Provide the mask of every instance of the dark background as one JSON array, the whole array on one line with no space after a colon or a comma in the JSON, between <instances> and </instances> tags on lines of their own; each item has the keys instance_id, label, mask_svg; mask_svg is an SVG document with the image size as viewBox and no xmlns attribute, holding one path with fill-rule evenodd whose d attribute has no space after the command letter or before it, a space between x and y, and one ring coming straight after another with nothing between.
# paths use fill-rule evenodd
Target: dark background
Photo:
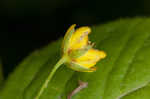
<instances>
[{"instance_id":1,"label":"dark background","mask_svg":"<svg viewBox=\"0 0 150 99\"><path fill-rule=\"evenodd\" d=\"M150 1L148 0L1 0L0 3L0 56L3 64L4 74L6 78L10 72L12 72L15 67L23 58L36 49L40 48L57 39L61 37L65 34L66 29L72 24L75 23L79 25L77 26L87 25L91 25L100 24L117 19L122 18L140 16L149 16L150 10Z\"/></svg>"}]
</instances>

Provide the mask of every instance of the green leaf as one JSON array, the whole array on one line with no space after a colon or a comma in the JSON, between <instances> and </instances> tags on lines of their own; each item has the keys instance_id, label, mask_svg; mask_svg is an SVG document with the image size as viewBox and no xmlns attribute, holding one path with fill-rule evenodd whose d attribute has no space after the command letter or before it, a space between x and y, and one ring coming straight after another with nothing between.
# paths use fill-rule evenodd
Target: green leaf
<instances>
[{"instance_id":1,"label":"green leaf","mask_svg":"<svg viewBox=\"0 0 150 99\"><path fill-rule=\"evenodd\" d=\"M0 93L0 99L21 99L25 98L29 99L33 99L39 89L40 89L41 85L45 80L52 68L59 59L60 57L60 49L61 41L63 40L59 40L59 41L51 43L50 45L40 50L38 50L34 52L23 61L9 77L4 84L2 89ZM72 75L73 71L69 69L64 66L61 66L64 68L61 68L57 71L55 76L54 77L54 78L47 89L44 94L48 94L46 95L42 95L45 97L50 97L48 96L50 93L50 96L53 97L57 97L58 93L59 95L65 85L65 84L71 75ZM49 91L50 90L52 91ZM52 98L53 99L55 98Z\"/></svg>"},{"instance_id":2,"label":"green leaf","mask_svg":"<svg viewBox=\"0 0 150 99\"><path fill-rule=\"evenodd\" d=\"M149 84L145 86L141 88L140 88L137 90L130 93L122 98L123 99L149 99L150 97L150 88Z\"/></svg>"},{"instance_id":3,"label":"green leaf","mask_svg":"<svg viewBox=\"0 0 150 99\"><path fill-rule=\"evenodd\" d=\"M72 99L150 99L150 88L149 84L150 80L150 30L149 25L150 27L150 19L146 18L137 18L133 19L122 19L112 22L98 26L92 26L92 32L90 36L91 41L96 43L96 49L104 50L107 54L107 58L97 63L98 70L96 72L88 73L76 72L68 68L64 65L60 68L58 70L40 98L41 99L65 99L74 89L78 87L78 82L79 80L83 81L88 82L88 87L83 89L73 96ZM42 49L38 50L34 52L24 60L8 78L5 82L1 91L0 92L0 99L34 99L35 96L51 70L55 64L60 58L60 47L63 39L61 39L52 43L46 47Z\"/></svg>"}]
</instances>

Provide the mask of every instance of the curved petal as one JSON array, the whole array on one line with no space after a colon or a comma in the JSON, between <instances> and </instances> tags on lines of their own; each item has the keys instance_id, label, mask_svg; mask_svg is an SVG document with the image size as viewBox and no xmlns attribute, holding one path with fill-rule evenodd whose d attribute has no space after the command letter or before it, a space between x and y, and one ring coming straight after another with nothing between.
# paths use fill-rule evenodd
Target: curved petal
<instances>
[{"instance_id":1,"label":"curved petal","mask_svg":"<svg viewBox=\"0 0 150 99\"><path fill-rule=\"evenodd\" d=\"M97 62L101 59L105 58L106 57L106 53L105 52L94 49L89 49L85 54L76 59L75 58L75 62L82 66L87 67L89 68L94 66L96 63Z\"/></svg>"},{"instance_id":2,"label":"curved petal","mask_svg":"<svg viewBox=\"0 0 150 99\"><path fill-rule=\"evenodd\" d=\"M88 35L91 31L92 30L88 27L82 27L78 29L72 34L72 35L70 39L69 48L71 48L71 50L80 49L85 47L86 45L87 47L88 41Z\"/></svg>"},{"instance_id":3,"label":"curved petal","mask_svg":"<svg viewBox=\"0 0 150 99\"><path fill-rule=\"evenodd\" d=\"M90 68L82 66L74 62L70 62L72 63L67 63L67 66L72 69L76 71L83 72L92 72L96 71L96 68L94 67Z\"/></svg>"}]
</instances>

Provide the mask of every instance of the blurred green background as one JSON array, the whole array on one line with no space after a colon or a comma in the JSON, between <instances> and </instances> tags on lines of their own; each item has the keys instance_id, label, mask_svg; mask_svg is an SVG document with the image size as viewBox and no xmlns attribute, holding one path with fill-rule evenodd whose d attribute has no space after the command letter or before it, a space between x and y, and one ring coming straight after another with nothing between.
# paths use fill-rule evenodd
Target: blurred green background
<instances>
[{"instance_id":1,"label":"blurred green background","mask_svg":"<svg viewBox=\"0 0 150 99\"><path fill-rule=\"evenodd\" d=\"M148 0L1 0L0 3L0 26L1 24L0 35L1 39L0 43L0 54L1 60L3 64L4 74L5 77L7 77L9 73L13 71L16 65L26 56L33 51L46 45L52 41L56 40L63 36L64 35L66 30L71 24L75 23L79 26L86 25L92 25L101 24L114 20L122 18L138 17L141 16L148 17L150 13L150 1Z\"/></svg>"}]
</instances>

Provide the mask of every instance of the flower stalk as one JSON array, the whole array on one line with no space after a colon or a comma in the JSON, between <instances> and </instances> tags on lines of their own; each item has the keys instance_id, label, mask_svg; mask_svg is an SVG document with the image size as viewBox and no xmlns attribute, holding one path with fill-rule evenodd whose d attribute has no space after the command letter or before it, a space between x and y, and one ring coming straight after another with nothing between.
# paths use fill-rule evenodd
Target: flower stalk
<instances>
[{"instance_id":1,"label":"flower stalk","mask_svg":"<svg viewBox=\"0 0 150 99\"><path fill-rule=\"evenodd\" d=\"M42 94L43 93L45 88L47 88L48 84L51 80L57 69L61 66L62 66L62 64L66 62L67 58L66 56L63 56L56 64L52 70L49 74L47 78L43 84L42 85L42 86L37 95L35 98L35 99L39 99Z\"/></svg>"}]
</instances>

